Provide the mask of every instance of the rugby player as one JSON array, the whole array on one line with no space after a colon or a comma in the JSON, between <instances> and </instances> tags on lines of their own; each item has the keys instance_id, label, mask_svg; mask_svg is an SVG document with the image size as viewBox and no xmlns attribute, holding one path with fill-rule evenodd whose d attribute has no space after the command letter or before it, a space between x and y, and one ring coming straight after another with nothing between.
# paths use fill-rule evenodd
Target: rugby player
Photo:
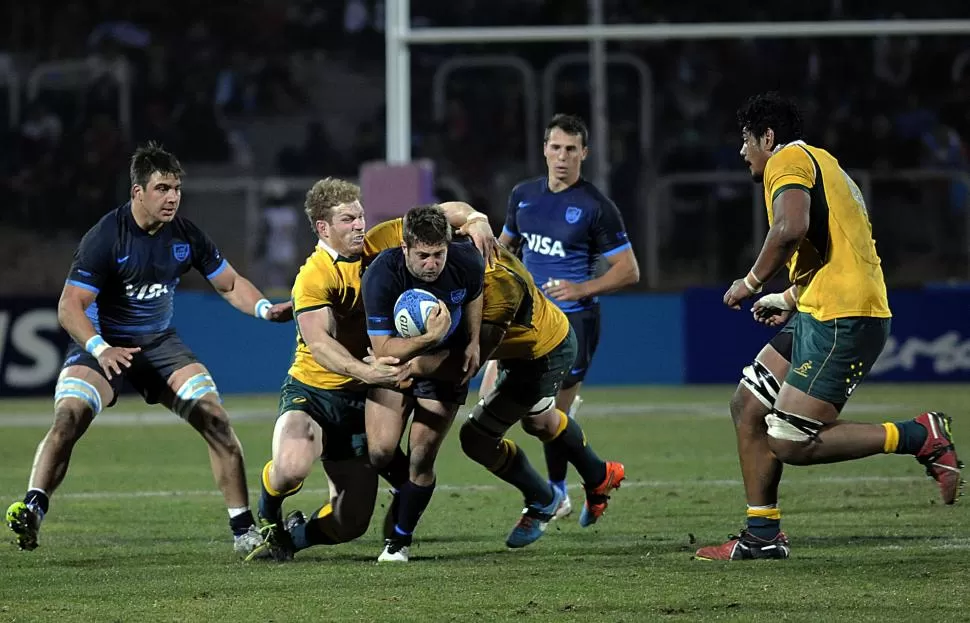
<instances>
[{"instance_id":1,"label":"rugby player","mask_svg":"<svg viewBox=\"0 0 970 623\"><path fill-rule=\"evenodd\" d=\"M579 392L598 345L600 333L600 311L598 296L639 282L639 268L620 213L615 204L591 183L581 177L581 166L588 153L588 130L583 120L575 116L558 114L551 119L545 129L543 152L548 170L545 176L524 181L514 187L509 197L506 219L499 241L505 245L520 243L523 262L535 280L566 315L577 337L577 355L557 395L556 407L574 418L582 402ZM566 493L567 458L547 443L545 454L550 483ZM497 370L496 361L487 366L481 389L483 396L493 384ZM581 526L592 525L598 516L587 503L580 518ZM571 514L571 504L567 493L555 516L562 517ZM600 256L606 258L610 268L599 277L594 277ZM594 508L603 502L592 493ZM587 502L591 494L587 487Z\"/></svg>"},{"instance_id":2,"label":"rugby player","mask_svg":"<svg viewBox=\"0 0 970 623\"><path fill-rule=\"evenodd\" d=\"M362 280L368 332L375 357L391 356L406 362L420 355L437 351L460 353L462 376L458 381L418 378L405 390L373 389L366 406L367 436L371 463L382 469L398 450L407 420L413 414L408 440L409 456L409 478L396 492L392 506L396 517L392 534L387 535L379 561L407 562L414 531L421 515L430 502L436 482L434 467L436 456L460 405L464 404L468 390L468 381L479 369L479 334L481 326L482 292L485 264L483 257L470 242L452 240L452 232L444 211L437 204L412 208L403 218L403 241L401 247L383 252L369 267ZM399 295L412 287L427 290L439 299L428 320L425 334L408 338L397 336L394 324L394 305Z\"/></svg>"},{"instance_id":3,"label":"rugby player","mask_svg":"<svg viewBox=\"0 0 970 623\"><path fill-rule=\"evenodd\" d=\"M939 412L926 412L910 420L877 424L850 422L839 418L841 410L882 351L890 331L891 316L884 279L862 193L831 153L802 141L801 115L793 102L771 93L750 98L737 113L743 142L741 152L756 182L763 182L770 228L759 256L746 277L736 280L724 296L724 304L739 310L742 301L761 292L763 284L787 263L792 286L783 292L764 295L751 308L755 319L772 327L787 323L746 368L730 404L747 501L747 527L724 544L698 549L694 557L707 560L734 560L790 557L790 542L781 530L778 491L783 465L809 465L846 461L883 453L913 455L938 483L945 505L955 502L961 485L961 467L950 433L950 418Z\"/></svg>"},{"instance_id":4,"label":"rugby player","mask_svg":"<svg viewBox=\"0 0 970 623\"><path fill-rule=\"evenodd\" d=\"M410 371L393 357L368 358L360 276L364 267L380 250L400 244L396 230L379 226L365 236L365 217L358 186L345 180L326 178L315 183L306 195L305 211L319 243L297 275L292 291L292 303L297 326L296 349L293 362L281 389L278 418L274 430L271 460L263 467L258 515L264 541L247 559L271 558L288 561L295 552L314 545L343 543L355 539L367 530L376 499L378 473L369 464L364 424L364 406L369 386L396 386L407 381ZM330 485L330 499L307 520L298 510L292 513L287 531L281 513L284 500L299 491L317 459L321 460ZM402 476L387 475L392 484L400 485L406 477L406 461Z\"/></svg>"},{"instance_id":5,"label":"rugby player","mask_svg":"<svg viewBox=\"0 0 970 623\"><path fill-rule=\"evenodd\" d=\"M259 520L265 540L248 558L290 560L296 552L311 546L346 542L361 536L369 525L376 499L378 473L368 461L364 406L369 386L404 386L408 380L408 365L400 365L398 358L370 358L361 286L361 274L381 251L402 245L401 218L385 222L366 232L360 187L348 181L328 178L318 181L307 193L305 210L319 243L297 276L292 297L297 323L297 351L281 392L280 415L273 435L272 458L262 469ZM330 500L308 518L297 509L283 520L282 507L285 499L299 491L318 457L322 462L329 481ZM398 491L408 481L408 459L398 446L380 474ZM495 241L487 227L470 225L466 230L484 255L491 256Z\"/></svg>"},{"instance_id":6,"label":"rugby player","mask_svg":"<svg viewBox=\"0 0 970 623\"><path fill-rule=\"evenodd\" d=\"M246 556L260 541L249 506L242 451L210 373L171 328L175 290L181 276L195 267L234 308L262 319L283 322L292 318L287 305L273 305L247 280L237 273L202 230L178 214L184 170L176 157L151 142L135 151L130 161L131 200L106 215L82 237L58 305L59 322L76 343L70 347L56 385L53 424L37 449L25 497L8 508L5 520L16 535L20 550L36 549L40 524L49 510L50 498L66 475L73 448L102 409L114 405L124 378L151 404L160 403L191 424L207 442L213 474L227 504L236 552Z\"/></svg>"}]
</instances>

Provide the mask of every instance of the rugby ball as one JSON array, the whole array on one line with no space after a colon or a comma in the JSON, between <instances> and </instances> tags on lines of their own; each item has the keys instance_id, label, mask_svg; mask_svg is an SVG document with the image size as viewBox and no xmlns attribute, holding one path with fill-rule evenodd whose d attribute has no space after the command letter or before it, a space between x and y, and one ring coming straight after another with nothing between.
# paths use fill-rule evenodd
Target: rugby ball
<instances>
[{"instance_id":1,"label":"rugby ball","mask_svg":"<svg viewBox=\"0 0 970 623\"><path fill-rule=\"evenodd\" d=\"M425 290L415 288L404 291L398 298L394 307L394 320L396 330L400 337L408 338L423 335L426 331L426 322L431 312L438 303L438 299L431 293Z\"/></svg>"}]
</instances>

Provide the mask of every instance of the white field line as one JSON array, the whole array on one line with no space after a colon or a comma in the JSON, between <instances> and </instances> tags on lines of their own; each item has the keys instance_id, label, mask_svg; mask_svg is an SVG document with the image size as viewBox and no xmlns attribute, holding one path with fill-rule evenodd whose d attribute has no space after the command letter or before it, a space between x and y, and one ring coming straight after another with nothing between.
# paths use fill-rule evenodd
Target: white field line
<instances>
[{"instance_id":1,"label":"white field line","mask_svg":"<svg viewBox=\"0 0 970 623\"><path fill-rule=\"evenodd\" d=\"M143 498L191 497L213 497L222 495L217 489L212 490L126 491L101 491L66 493L57 495L57 499L101 500L119 500ZM623 482L621 489L638 488L726 487L742 487L741 479L695 480L648 480ZM832 477L814 478L808 482L822 484L904 483L911 483L929 479L916 477L854 476L852 477ZM436 487L437 491L469 493L498 491L512 488L506 485L453 485L441 484ZM301 492L321 496L330 494L327 488L302 489ZM569 489L579 490L582 486L574 483Z\"/></svg>"},{"instance_id":2,"label":"white field line","mask_svg":"<svg viewBox=\"0 0 970 623\"><path fill-rule=\"evenodd\" d=\"M730 418L726 399L723 405L712 403L646 402L642 403L602 403L586 404L580 411L578 418L617 416L669 416L673 415L698 418ZM107 410L95 418L95 425L119 426L140 425L170 425L183 423L178 417L161 407L146 407L143 411L121 411ZM52 415L43 413L0 413L0 428L50 427ZM858 403L848 405L844 413L878 413L897 414L903 411L916 411L905 406ZM275 408L265 409L242 408L229 410L232 421L273 420L277 414ZM467 404L463 411L467 413L470 409Z\"/></svg>"}]
</instances>

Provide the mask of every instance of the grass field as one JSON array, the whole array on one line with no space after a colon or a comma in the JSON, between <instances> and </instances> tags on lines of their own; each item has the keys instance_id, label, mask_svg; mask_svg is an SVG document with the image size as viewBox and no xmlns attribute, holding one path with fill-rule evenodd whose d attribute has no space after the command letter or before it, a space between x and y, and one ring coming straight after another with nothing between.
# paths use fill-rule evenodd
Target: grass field
<instances>
[{"instance_id":1,"label":"grass field","mask_svg":"<svg viewBox=\"0 0 970 623\"><path fill-rule=\"evenodd\" d=\"M731 621L780 620L803 621L970 621L970 599L966 591L970 529L966 505L940 505L936 487L910 457L881 456L846 464L788 469L782 489L783 526L794 546L792 560L724 563L698 562L690 558L697 545L719 542L742 526L744 505L732 429L726 409L732 387L587 390L581 421L601 456L625 462L628 481L613 497L608 513L596 526L582 530L573 517L554 524L540 541L524 550L506 551L503 540L522 509L517 493L462 456L454 434L439 459L439 488L418 530L409 565L387 566L374 562L381 549L380 524L388 497L383 492L369 532L355 543L300 552L292 563L242 563L232 554L225 509L212 481L203 441L186 425L161 410L129 400L103 414L76 449L68 478L55 496L41 535L41 548L29 553L5 543L0 548L0 621L492 621ZM970 422L963 417L970 398L970 386L873 386L860 387L846 411L846 418L870 421L907 419L928 408L954 414L956 441L970 440ZM0 401L0 493L3 507L22 496L34 450L50 419L48 401ZM226 401L246 450L253 502L257 493L257 475L269 452L275 402L274 397L229 397ZM327 495L320 469L285 509L314 510ZM514 435L537 465L543 465L540 446L517 431ZM580 490L571 489L574 507L583 504Z\"/></svg>"}]
</instances>

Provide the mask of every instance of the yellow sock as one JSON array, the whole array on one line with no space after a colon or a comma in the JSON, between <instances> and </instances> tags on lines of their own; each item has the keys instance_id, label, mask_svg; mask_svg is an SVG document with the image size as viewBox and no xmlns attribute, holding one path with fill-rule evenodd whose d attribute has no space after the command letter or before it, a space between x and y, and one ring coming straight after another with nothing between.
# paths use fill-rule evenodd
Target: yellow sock
<instances>
[{"instance_id":1,"label":"yellow sock","mask_svg":"<svg viewBox=\"0 0 970 623\"><path fill-rule=\"evenodd\" d=\"M899 428L894 423L888 422L882 423L882 425L886 433L886 437L884 443L883 452L888 454L895 453L898 448L900 439Z\"/></svg>"},{"instance_id":2,"label":"yellow sock","mask_svg":"<svg viewBox=\"0 0 970 623\"><path fill-rule=\"evenodd\" d=\"M746 514L749 519L754 517L773 520L780 520L780 509L775 506L766 507L754 506L754 507L748 505Z\"/></svg>"},{"instance_id":3,"label":"yellow sock","mask_svg":"<svg viewBox=\"0 0 970 623\"><path fill-rule=\"evenodd\" d=\"M301 482L296 486L290 490L281 492L276 490L270 483L270 473L272 466L272 459L265 464L265 465L262 471L262 482L264 490L271 496L276 497L287 497L296 493L302 488L304 482Z\"/></svg>"}]
</instances>

